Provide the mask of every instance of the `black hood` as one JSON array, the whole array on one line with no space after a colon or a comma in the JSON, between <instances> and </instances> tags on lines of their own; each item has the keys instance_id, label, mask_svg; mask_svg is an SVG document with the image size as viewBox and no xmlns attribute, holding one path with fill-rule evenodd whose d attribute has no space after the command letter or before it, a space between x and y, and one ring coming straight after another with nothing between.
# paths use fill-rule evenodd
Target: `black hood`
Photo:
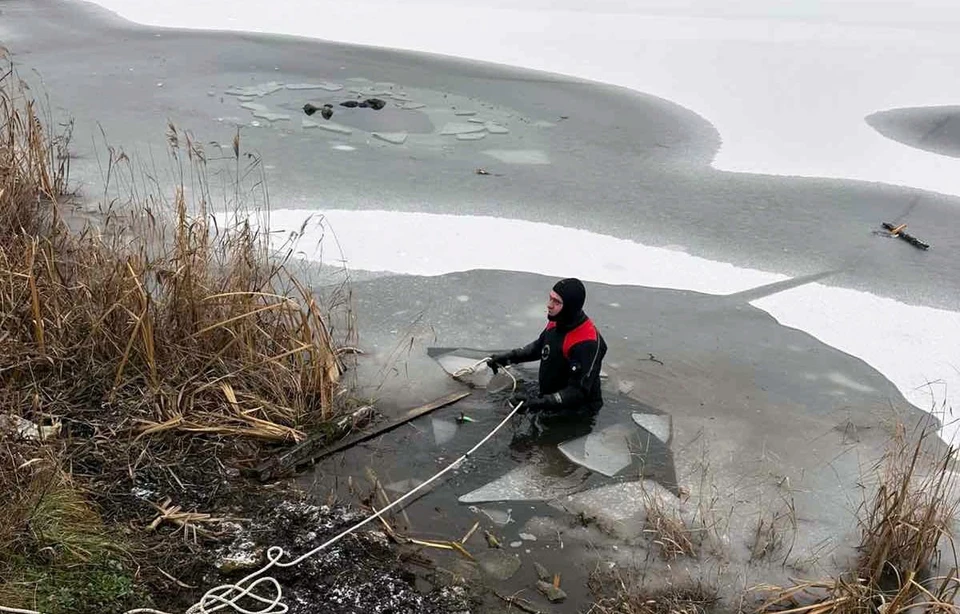
<instances>
[{"instance_id":1,"label":"black hood","mask_svg":"<svg viewBox=\"0 0 960 614\"><path fill-rule=\"evenodd\" d=\"M585 288L583 284L579 279L573 278L569 278L558 281L554 286L552 290L559 295L563 302L563 308L557 316L552 317L548 317L548 319L555 322L559 325L569 325L577 323L583 319L583 307L585 302L586 294Z\"/></svg>"}]
</instances>

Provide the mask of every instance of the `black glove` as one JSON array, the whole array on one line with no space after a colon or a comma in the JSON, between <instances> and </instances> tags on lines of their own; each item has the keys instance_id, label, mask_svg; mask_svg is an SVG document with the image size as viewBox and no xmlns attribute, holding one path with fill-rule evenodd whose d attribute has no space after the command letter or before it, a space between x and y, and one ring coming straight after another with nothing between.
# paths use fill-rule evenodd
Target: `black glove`
<instances>
[{"instance_id":1,"label":"black glove","mask_svg":"<svg viewBox=\"0 0 960 614\"><path fill-rule=\"evenodd\" d=\"M495 354L487 359L487 365L496 375L500 368L511 364L512 353Z\"/></svg>"},{"instance_id":2,"label":"black glove","mask_svg":"<svg viewBox=\"0 0 960 614\"><path fill-rule=\"evenodd\" d=\"M514 407L521 402L524 404L520 411L536 411L552 407L556 404L551 397L535 396L530 396L523 392L518 392L511 397L511 402Z\"/></svg>"},{"instance_id":3,"label":"black glove","mask_svg":"<svg viewBox=\"0 0 960 614\"><path fill-rule=\"evenodd\" d=\"M553 404L549 399L541 396L537 396L526 400L525 408L530 411L538 411L552 406Z\"/></svg>"},{"instance_id":4,"label":"black glove","mask_svg":"<svg viewBox=\"0 0 960 614\"><path fill-rule=\"evenodd\" d=\"M522 391L518 391L511 395L509 400L512 406L516 406L517 404L522 402L526 405L529 401L529 397L527 393Z\"/></svg>"}]
</instances>

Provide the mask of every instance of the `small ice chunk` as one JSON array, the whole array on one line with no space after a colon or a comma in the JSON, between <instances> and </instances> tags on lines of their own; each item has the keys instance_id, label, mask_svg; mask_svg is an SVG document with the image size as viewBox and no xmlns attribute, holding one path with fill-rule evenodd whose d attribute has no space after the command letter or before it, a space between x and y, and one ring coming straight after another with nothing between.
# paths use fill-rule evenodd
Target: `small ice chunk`
<instances>
[{"instance_id":1,"label":"small ice chunk","mask_svg":"<svg viewBox=\"0 0 960 614\"><path fill-rule=\"evenodd\" d=\"M454 115L461 116L471 116L476 115L476 111L470 110L456 110Z\"/></svg>"},{"instance_id":2,"label":"small ice chunk","mask_svg":"<svg viewBox=\"0 0 960 614\"><path fill-rule=\"evenodd\" d=\"M608 477L612 477L632 463L632 457L629 442L629 437L637 432L630 424L615 424L600 431L583 436L564 443L558 446L559 451L572 462Z\"/></svg>"},{"instance_id":3,"label":"small ice chunk","mask_svg":"<svg viewBox=\"0 0 960 614\"><path fill-rule=\"evenodd\" d=\"M400 145L404 144L408 136L408 132L375 132L371 134L373 137L392 144Z\"/></svg>"},{"instance_id":4,"label":"small ice chunk","mask_svg":"<svg viewBox=\"0 0 960 614\"><path fill-rule=\"evenodd\" d=\"M450 441L456 436L457 428L456 424L447 421L436 419L432 419L432 425L435 442L438 445L442 445Z\"/></svg>"},{"instance_id":5,"label":"small ice chunk","mask_svg":"<svg viewBox=\"0 0 960 614\"><path fill-rule=\"evenodd\" d=\"M485 130L484 126L465 122L450 122L443 127L440 133L442 135L455 135L468 134L482 132Z\"/></svg>"},{"instance_id":6,"label":"small ice chunk","mask_svg":"<svg viewBox=\"0 0 960 614\"><path fill-rule=\"evenodd\" d=\"M500 549L492 549L478 555L476 558L478 564L483 571L498 580L503 581L509 580L518 572L521 567L521 560L517 555L508 553Z\"/></svg>"},{"instance_id":7,"label":"small ice chunk","mask_svg":"<svg viewBox=\"0 0 960 614\"><path fill-rule=\"evenodd\" d=\"M537 541L537 537L536 536L529 533L519 533L519 535L518 535L522 540L527 541Z\"/></svg>"},{"instance_id":8,"label":"small ice chunk","mask_svg":"<svg viewBox=\"0 0 960 614\"><path fill-rule=\"evenodd\" d=\"M245 109L255 112L268 112L269 108L264 105L259 103L249 102L242 102L240 106Z\"/></svg>"},{"instance_id":9,"label":"small ice chunk","mask_svg":"<svg viewBox=\"0 0 960 614\"><path fill-rule=\"evenodd\" d=\"M458 500L462 503L478 503L515 500L536 501L546 501L575 492L582 487L582 479L575 474L560 476L544 474L537 465L528 464L511 471L505 475L467 494L460 496Z\"/></svg>"},{"instance_id":10,"label":"small ice chunk","mask_svg":"<svg viewBox=\"0 0 960 614\"><path fill-rule=\"evenodd\" d=\"M286 84L286 88L289 90L315 90L319 89L332 92L342 90L343 86L339 84L330 82L323 82L319 83L300 83Z\"/></svg>"},{"instance_id":11,"label":"small ice chunk","mask_svg":"<svg viewBox=\"0 0 960 614\"><path fill-rule=\"evenodd\" d=\"M260 97L271 94L284 88L283 84L276 82L269 82L267 83L250 86L235 86L230 88L225 91L226 95L239 96L249 96Z\"/></svg>"},{"instance_id":12,"label":"small ice chunk","mask_svg":"<svg viewBox=\"0 0 960 614\"><path fill-rule=\"evenodd\" d=\"M480 118L471 118L466 121L476 124L480 124L482 125L486 123L486 120L484 120Z\"/></svg>"},{"instance_id":13,"label":"small ice chunk","mask_svg":"<svg viewBox=\"0 0 960 614\"><path fill-rule=\"evenodd\" d=\"M518 548L522 546L524 542L520 541L514 541L509 543L510 547L514 548Z\"/></svg>"},{"instance_id":14,"label":"small ice chunk","mask_svg":"<svg viewBox=\"0 0 960 614\"><path fill-rule=\"evenodd\" d=\"M653 414L637 413L632 413L632 419L636 424L647 431L665 444L669 442L671 431L671 421L670 416Z\"/></svg>"},{"instance_id":15,"label":"small ice chunk","mask_svg":"<svg viewBox=\"0 0 960 614\"><path fill-rule=\"evenodd\" d=\"M333 145L332 149L340 151L355 151L356 148L353 147L349 145L345 145L341 144L339 145Z\"/></svg>"},{"instance_id":16,"label":"small ice chunk","mask_svg":"<svg viewBox=\"0 0 960 614\"><path fill-rule=\"evenodd\" d=\"M486 130L491 134L505 134L509 133L509 129L494 122L486 122L485 125Z\"/></svg>"},{"instance_id":17,"label":"small ice chunk","mask_svg":"<svg viewBox=\"0 0 960 614\"><path fill-rule=\"evenodd\" d=\"M400 105L400 109L410 110L414 110L421 109L426 107L426 105L422 103L412 102L405 102Z\"/></svg>"},{"instance_id":18,"label":"small ice chunk","mask_svg":"<svg viewBox=\"0 0 960 614\"><path fill-rule=\"evenodd\" d=\"M551 164L545 151L540 150L484 150L483 153L507 164L528 165L536 165Z\"/></svg>"},{"instance_id":19,"label":"small ice chunk","mask_svg":"<svg viewBox=\"0 0 960 614\"><path fill-rule=\"evenodd\" d=\"M385 489L391 492L400 493L406 493L423 484L423 481L416 478L410 478L391 483L384 486Z\"/></svg>"},{"instance_id":20,"label":"small ice chunk","mask_svg":"<svg viewBox=\"0 0 960 614\"><path fill-rule=\"evenodd\" d=\"M348 135L352 134L352 129L342 125L332 122L326 122L322 123L307 119L303 119L301 124L304 129L318 128L323 130L340 134Z\"/></svg>"},{"instance_id":21,"label":"small ice chunk","mask_svg":"<svg viewBox=\"0 0 960 614\"><path fill-rule=\"evenodd\" d=\"M270 122L279 121L288 121L292 118L289 114L279 113L268 111L254 111L253 115L258 118L266 120Z\"/></svg>"},{"instance_id":22,"label":"small ice chunk","mask_svg":"<svg viewBox=\"0 0 960 614\"><path fill-rule=\"evenodd\" d=\"M456 135L457 140L466 141L476 141L485 138L486 134L485 132L477 132L475 133L462 133Z\"/></svg>"},{"instance_id":23,"label":"small ice chunk","mask_svg":"<svg viewBox=\"0 0 960 614\"><path fill-rule=\"evenodd\" d=\"M469 508L475 513L481 513L487 516L492 522L498 526L505 526L513 521L512 517L511 510L504 511L490 508L479 508L472 506Z\"/></svg>"}]
</instances>

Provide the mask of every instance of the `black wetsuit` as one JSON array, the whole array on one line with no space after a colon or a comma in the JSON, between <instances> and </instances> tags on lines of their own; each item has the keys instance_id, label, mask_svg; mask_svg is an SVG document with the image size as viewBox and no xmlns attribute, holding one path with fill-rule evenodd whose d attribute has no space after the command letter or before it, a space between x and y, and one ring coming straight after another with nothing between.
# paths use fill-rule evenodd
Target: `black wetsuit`
<instances>
[{"instance_id":1,"label":"black wetsuit","mask_svg":"<svg viewBox=\"0 0 960 614\"><path fill-rule=\"evenodd\" d=\"M565 413L571 411L597 412L603 404L599 372L608 346L592 321L581 311L576 318L569 322L551 321L536 340L522 348L509 352L509 361L513 363L540 361L539 376L539 393L546 405L542 408Z\"/></svg>"}]
</instances>

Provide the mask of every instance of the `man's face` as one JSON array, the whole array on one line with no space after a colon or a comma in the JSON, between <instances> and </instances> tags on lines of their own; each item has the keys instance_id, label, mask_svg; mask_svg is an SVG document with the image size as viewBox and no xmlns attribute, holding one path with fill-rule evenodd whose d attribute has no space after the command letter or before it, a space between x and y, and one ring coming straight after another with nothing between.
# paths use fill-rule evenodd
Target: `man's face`
<instances>
[{"instance_id":1,"label":"man's face","mask_svg":"<svg viewBox=\"0 0 960 614\"><path fill-rule=\"evenodd\" d=\"M563 307L563 302L560 296L555 291L551 291L548 298L547 305L547 312L550 317L556 317L561 311Z\"/></svg>"}]
</instances>

